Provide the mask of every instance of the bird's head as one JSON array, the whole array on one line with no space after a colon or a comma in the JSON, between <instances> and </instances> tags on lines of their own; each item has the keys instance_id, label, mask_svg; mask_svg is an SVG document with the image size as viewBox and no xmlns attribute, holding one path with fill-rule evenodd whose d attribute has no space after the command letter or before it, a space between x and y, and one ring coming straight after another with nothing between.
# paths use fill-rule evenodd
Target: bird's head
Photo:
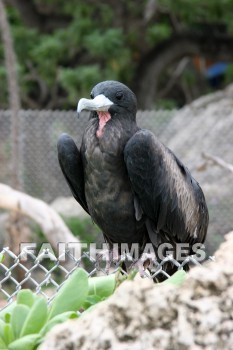
<instances>
[{"instance_id":1,"label":"bird's head","mask_svg":"<svg viewBox=\"0 0 233 350\"><path fill-rule=\"evenodd\" d=\"M109 113L111 118L115 116L113 115L120 114L125 117L127 116L135 120L137 108L137 102L135 94L125 85L119 82L115 81L103 81L105 82L98 83L92 90L90 95L91 99L82 98L79 102L77 108L78 115L82 110L96 111L98 115L102 112Z\"/></svg>"}]
</instances>

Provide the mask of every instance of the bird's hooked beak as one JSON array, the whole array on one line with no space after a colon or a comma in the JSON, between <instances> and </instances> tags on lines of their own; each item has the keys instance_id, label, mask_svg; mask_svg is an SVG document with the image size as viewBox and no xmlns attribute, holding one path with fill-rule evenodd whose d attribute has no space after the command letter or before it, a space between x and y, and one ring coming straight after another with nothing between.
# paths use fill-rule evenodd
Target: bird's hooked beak
<instances>
[{"instance_id":1,"label":"bird's hooked beak","mask_svg":"<svg viewBox=\"0 0 233 350\"><path fill-rule=\"evenodd\" d=\"M108 111L109 107L114 104L113 103L113 102L106 97L105 95L102 94L98 95L93 99L87 99L83 98L79 100L77 108L78 118L82 110L97 111Z\"/></svg>"}]
</instances>

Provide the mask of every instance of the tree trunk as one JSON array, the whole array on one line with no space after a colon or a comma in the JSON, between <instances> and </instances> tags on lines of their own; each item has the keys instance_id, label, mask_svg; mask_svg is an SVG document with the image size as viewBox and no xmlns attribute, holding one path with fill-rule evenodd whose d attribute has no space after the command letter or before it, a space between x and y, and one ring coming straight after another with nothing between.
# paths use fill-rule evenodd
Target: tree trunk
<instances>
[{"instance_id":1,"label":"tree trunk","mask_svg":"<svg viewBox=\"0 0 233 350\"><path fill-rule=\"evenodd\" d=\"M12 114L12 150L11 154L12 160L12 179L11 183L14 188L20 188L20 170L19 166L20 164L19 157L20 153L19 142L19 121L20 99L18 83L17 76L17 63L11 34L4 3L3 0L0 0L0 28L2 36L5 60L5 65L7 73L7 78L9 98L9 106L11 110Z\"/></svg>"},{"instance_id":2,"label":"tree trunk","mask_svg":"<svg viewBox=\"0 0 233 350\"><path fill-rule=\"evenodd\" d=\"M19 118L20 102L20 98L17 74L17 62L12 39L9 22L8 21L4 1L0 0L0 30L2 38L4 53L6 72L7 70L7 78L9 105L11 112L11 185L16 189L20 189L21 185L20 182L20 144L19 139L20 129L19 131L20 123ZM28 229L25 223L24 217L19 212L12 211L9 217L9 221L7 227L9 243L11 242L13 250L17 250L21 242L23 242L27 240ZM17 271L18 279L19 280L23 279L22 271Z\"/></svg>"}]
</instances>

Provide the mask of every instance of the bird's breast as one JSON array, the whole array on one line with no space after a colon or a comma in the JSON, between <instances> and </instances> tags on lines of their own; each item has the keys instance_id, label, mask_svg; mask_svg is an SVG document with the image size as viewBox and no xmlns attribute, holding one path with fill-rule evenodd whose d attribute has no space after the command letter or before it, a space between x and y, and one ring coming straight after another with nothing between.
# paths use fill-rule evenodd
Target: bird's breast
<instances>
[{"instance_id":1,"label":"bird's breast","mask_svg":"<svg viewBox=\"0 0 233 350\"><path fill-rule=\"evenodd\" d=\"M85 147L83 151L83 155L85 190L85 195L90 213L93 219L110 239L114 241L114 237L117 236L117 240L124 242L135 237L135 229L136 225L132 191L123 156L123 146L118 143L118 147L110 138L108 143L104 148L97 138L92 136L95 132L95 128L93 128L91 137L90 131L84 137Z\"/></svg>"},{"instance_id":2,"label":"bird's breast","mask_svg":"<svg viewBox=\"0 0 233 350\"><path fill-rule=\"evenodd\" d=\"M116 157L102 152L98 146L94 150L90 156L87 153L86 164L84 168L85 182L85 193L89 208L92 213L93 220L97 216L104 217L114 216L118 215L122 217L129 212L133 202L131 190L124 163L122 157Z\"/></svg>"}]
</instances>

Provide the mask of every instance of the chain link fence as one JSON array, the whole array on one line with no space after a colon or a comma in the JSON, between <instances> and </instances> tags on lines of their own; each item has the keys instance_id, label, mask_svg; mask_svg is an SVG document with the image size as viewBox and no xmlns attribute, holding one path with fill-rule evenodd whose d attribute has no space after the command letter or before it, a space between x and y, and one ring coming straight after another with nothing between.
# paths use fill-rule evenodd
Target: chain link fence
<instances>
[{"instance_id":1,"label":"chain link fence","mask_svg":"<svg viewBox=\"0 0 233 350\"><path fill-rule=\"evenodd\" d=\"M36 256L30 249L26 247L17 255L5 246L0 253L1 258L0 269L0 309L14 301L19 291L23 288L29 288L37 294L43 295L49 304L52 301L58 291L72 273L79 267L84 267L88 272L88 276L105 275L108 273L106 269L106 262L102 257L101 259L92 257L88 251L84 251L78 258L67 250L62 253L56 258L49 249L45 249ZM172 255L169 255L160 262L156 260L151 260L150 271L144 270L143 277L154 279L160 275L165 279L170 277L163 266L168 262L176 267L177 271L185 268L186 265L201 265L195 256L188 256L182 262L178 262ZM136 262L128 253L121 256L117 262L112 262L109 272L114 273L121 271L126 277L135 267ZM131 268L127 273L121 266L123 261L130 261Z\"/></svg>"}]
</instances>

